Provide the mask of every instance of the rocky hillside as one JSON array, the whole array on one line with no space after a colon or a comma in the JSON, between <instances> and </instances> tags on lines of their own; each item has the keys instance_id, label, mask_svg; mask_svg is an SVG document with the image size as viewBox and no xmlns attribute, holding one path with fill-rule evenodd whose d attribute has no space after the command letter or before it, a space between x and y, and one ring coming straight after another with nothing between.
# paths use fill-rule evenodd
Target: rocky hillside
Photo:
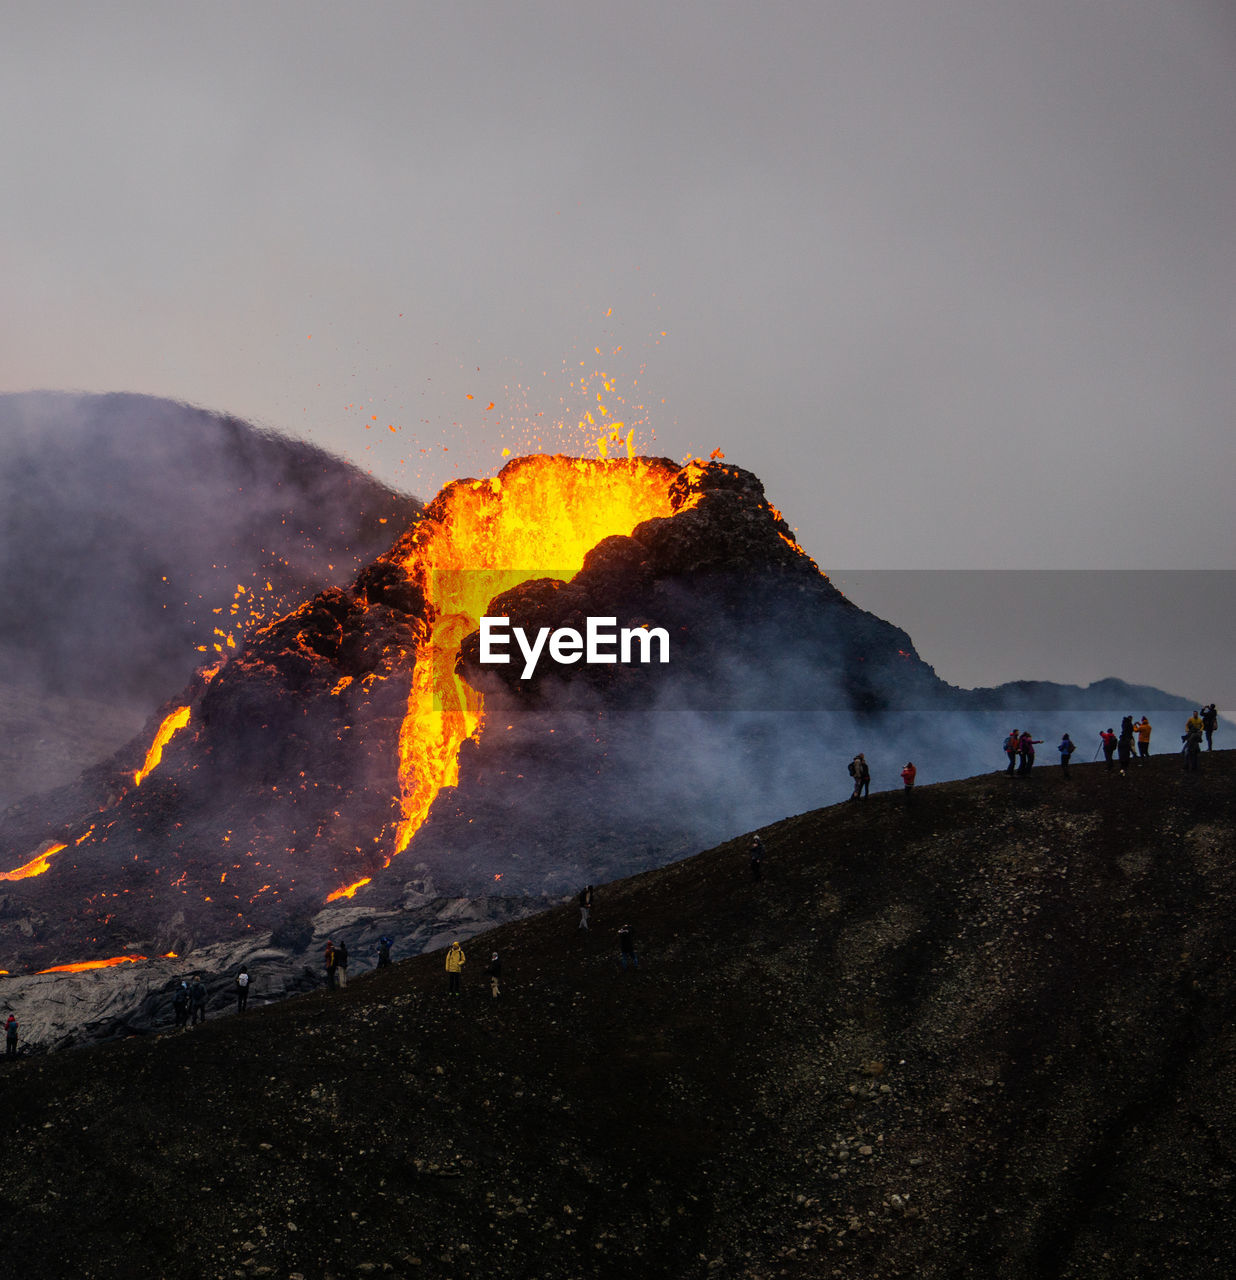
<instances>
[{"instance_id":1,"label":"rocky hillside","mask_svg":"<svg viewBox=\"0 0 1236 1280\"><path fill-rule=\"evenodd\" d=\"M5 1066L6 1177L0 1204L0 1239L27 1276L340 1277L843 1277L1044 1277L1219 1276L1236 1248L1230 1212L1236 1151L1235 755L1215 752L1190 776L1172 754L1123 775L1087 764L1066 780L1052 764L1021 780L999 773L814 811L764 828L765 874L753 883L743 837L677 864L599 888L589 935L568 904L469 940L462 999L447 998L439 952L355 979L346 992L314 992L194 1028L11 1062ZM629 921L639 938L639 971L619 970L614 930ZM480 973L493 949L504 961L503 997L492 1004Z\"/></svg>"},{"instance_id":2,"label":"rocky hillside","mask_svg":"<svg viewBox=\"0 0 1236 1280\"><path fill-rule=\"evenodd\" d=\"M0 396L0 655L0 737L4 745L0 808L22 795L64 783L133 736L159 704L183 687L196 666L214 658L216 643L229 653L226 633L238 644L250 619L275 616L324 587L349 582L358 569L387 548L420 506L376 483L358 469L312 446L260 430L240 420L147 396L31 393ZM64 700L83 703L87 733L62 731ZM30 703L47 697L52 714L31 716Z\"/></svg>"}]
</instances>

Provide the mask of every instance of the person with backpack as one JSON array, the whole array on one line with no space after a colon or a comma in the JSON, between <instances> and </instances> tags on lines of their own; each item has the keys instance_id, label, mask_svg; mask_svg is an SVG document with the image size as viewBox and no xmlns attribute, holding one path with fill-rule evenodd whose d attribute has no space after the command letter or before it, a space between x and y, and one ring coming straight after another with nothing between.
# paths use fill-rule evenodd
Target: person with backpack
<instances>
[{"instance_id":1,"label":"person with backpack","mask_svg":"<svg viewBox=\"0 0 1236 1280\"><path fill-rule=\"evenodd\" d=\"M501 963L498 952L494 951L491 956L489 963L486 968L485 973L490 979L491 995L491 1000L497 1000L500 996Z\"/></svg>"},{"instance_id":2,"label":"person with backpack","mask_svg":"<svg viewBox=\"0 0 1236 1280\"><path fill-rule=\"evenodd\" d=\"M1149 746L1151 737L1152 727L1146 715L1144 713L1142 719L1134 725L1137 735L1139 758L1148 758L1150 754Z\"/></svg>"},{"instance_id":3,"label":"person with backpack","mask_svg":"<svg viewBox=\"0 0 1236 1280\"><path fill-rule=\"evenodd\" d=\"M859 752L848 765L848 772L854 780L854 787L850 800L857 800L865 795L869 795L870 773L864 754Z\"/></svg>"},{"instance_id":4,"label":"person with backpack","mask_svg":"<svg viewBox=\"0 0 1236 1280\"><path fill-rule=\"evenodd\" d=\"M1202 709L1201 714L1202 725L1206 743L1206 749L1209 751L1213 749L1213 735L1218 726L1218 717L1216 705L1212 703Z\"/></svg>"},{"instance_id":5,"label":"person with backpack","mask_svg":"<svg viewBox=\"0 0 1236 1280\"><path fill-rule=\"evenodd\" d=\"M342 990L347 988L348 955L346 945L342 940L335 948L336 975L338 985Z\"/></svg>"},{"instance_id":6,"label":"person with backpack","mask_svg":"<svg viewBox=\"0 0 1236 1280\"><path fill-rule=\"evenodd\" d=\"M757 882L762 876L762 869L765 851L761 839L758 835L753 835L749 850L749 857L752 880Z\"/></svg>"},{"instance_id":7,"label":"person with backpack","mask_svg":"<svg viewBox=\"0 0 1236 1280\"><path fill-rule=\"evenodd\" d=\"M388 967L391 963L391 947L394 941L394 938L384 934L379 940L377 967Z\"/></svg>"},{"instance_id":8,"label":"person with backpack","mask_svg":"<svg viewBox=\"0 0 1236 1280\"><path fill-rule=\"evenodd\" d=\"M1113 759L1117 745L1117 738L1112 728L1108 727L1105 731L1100 732L1101 746L1105 758L1107 770L1111 770L1114 766Z\"/></svg>"},{"instance_id":9,"label":"person with backpack","mask_svg":"<svg viewBox=\"0 0 1236 1280\"><path fill-rule=\"evenodd\" d=\"M5 1024L6 1038L6 1057L16 1057L18 1042L18 1022L11 1012Z\"/></svg>"},{"instance_id":10,"label":"person with backpack","mask_svg":"<svg viewBox=\"0 0 1236 1280\"><path fill-rule=\"evenodd\" d=\"M195 975L189 991L191 1018L191 1025L195 1026L200 1022L204 1022L206 1017L206 990L199 975Z\"/></svg>"},{"instance_id":11,"label":"person with backpack","mask_svg":"<svg viewBox=\"0 0 1236 1280\"><path fill-rule=\"evenodd\" d=\"M337 962L335 948L332 940L328 940L325 945L324 960L328 989L332 990L336 988Z\"/></svg>"},{"instance_id":12,"label":"person with backpack","mask_svg":"<svg viewBox=\"0 0 1236 1280\"><path fill-rule=\"evenodd\" d=\"M467 960L459 942L455 939L448 950L445 959L445 969L448 980L448 995L457 996L461 994L461 971Z\"/></svg>"},{"instance_id":13,"label":"person with backpack","mask_svg":"<svg viewBox=\"0 0 1236 1280\"><path fill-rule=\"evenodd\" d=\"M173 999L174 1026L178 1029L186 1026L189 1010L189 990L187 982L182 980L174 992Z\"/></svg>"},{"instance_id":14,"label":"person with backpack","mask_svg":"<svg viewBox=\"0 0 1236 1280\"><path fill-rule=\"evenodd\" d=\"M912 761L908 761L901 771L901 776L904 786L904 793L908 801L912 794L915 784L917 773L916 767Z\"/></svg>"},{"instance_id":15,"label":"person with backpack","mask_svg":"<svg viewBox=\"0 0 1236 1280\"><path fill-rule=\"evenodd\" d=\"M1064 776L1068 777L1070 759L1076 748L1067 732L1063 734L1058 748L1060 759L1060 763Z\"/></svg>"},{"instance_id":16,"label":"person with backpack","mask_svg":"<svg viewBox=\"0 0 1236 1280\"><path fill-rule=\"evenodd\" d=\"M1203 733L1199 714L1195 713L1186 723L1186 732L1182 738L1183 743L1184 767L1185 771L1196 772L1200 771L1200 755Z\"/></svg>"},{"instance_id":17,"label":"person with backpack","mask_svg":"<svg viewBox=\"0 0 1236 1280\"><path fill-rule=\"evenodd\" d=\"M242 1015L246 1010L250 984L250 977L247 966L242 966L236 978L237 1012Z\"/></svg>"},{"instance_id":18,"label":"person with backpack","mask_svg":"<svg viewBox=\"0 0 1236 1280\"><path fill-rule=\"evenodd\" d=\"M1013 776L1017 764L1020 740L1018 732L1014 727L1004 741L1003 746L1008 760L1008 764L1006 772L1008 776Z\"/></svg>"}]
</instances>

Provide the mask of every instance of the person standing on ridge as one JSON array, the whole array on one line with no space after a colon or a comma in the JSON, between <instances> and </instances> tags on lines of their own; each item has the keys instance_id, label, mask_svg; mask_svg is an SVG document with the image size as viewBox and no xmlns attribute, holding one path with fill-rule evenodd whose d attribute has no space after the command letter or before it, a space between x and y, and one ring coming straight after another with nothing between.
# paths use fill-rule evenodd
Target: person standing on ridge
<instances>
[{"instance_id":1,"label":"person standing on ridge","mask_svg":"<svg viewBox=\"0 0 1236 1280\"><path fill-rule=\"evenodd\" d=\"M16 1057L18 1041L18 1022L11 1012L5 1024L6 1038L6 1057Z\"/></svg>"},{"instance_id":2,"label":"person standing on ridge","mask_svg":"<svg viewBox=\"0 0 1236 1280\"><path fill-rule=\"evenodd\" d=\"M1200 753L1203 736L1200 715L1196 713L1186 723L1186 732L1183 737L1184 770L1192 772L1200 772Z\"/></svg>"},{"instance_id":3,"label":"person standing on ridge","mask_svg":"<svg viewBox=\"0 0 1236 1280\"><path fill-rule=\"evenodd\" d=\"M1003 745L1008 761L1006 772L1008 776L1013 776L1018 759L1019 745L1019 732L1014 728L1005 739Z\"/></svg>"},{"instance_id":4,"label":"person standing on ridge","mask_svg":"<svg viewBox=\"0 0 1236 1280\"><path fill-rule=\"evenodd\" d=\"M757 882L762 876L762 868L765 851L761 839L758 835L753 835L749 850L749 855L752 880Z\"/></svg>"},{"instance_id":5,"label":"person standing on ridge","mask_svg":"<svg viewBox=\"0 0 1236 1280\"><path fill-rule=\"evenodd\" d=\"M346 989L347 983L348 955L346 944L341 941L335 948L335 958L338 984L341 989Z\"/></svg>"},{"instance_id":6,"label":"person standing on ridge","mask_svg":"<svg viewBox=\"0 0 1236 1280\"><path fill-rule=\"evenodd\" d=\"M1019 738L1018 749L1020 760L1018 770L1019 774L1029 774L1033 766L1035 758L1034 746L1042 744L1042 740L1034 740L1028 730L1024 731Z\"/></svg>"},{"instance_id":7,"label":"person standing on ridge","mask_svg":"<svg viewBox=\"0 0 1236 1280\"><path fill-rule=\"evenodd\" d=\"M901 776L904 786L904 792L908 802L913 792L917 774L917 770L912 761L908 761L901 771Z\"/></svg>"},{"instance_id":8,"label":"person standing on ridge","mask_svg":"<svg viewBox=\"0 0 1236 1280\"><path fill-rule=\"evenodd\" d=\"M484 973L490 978L491 994L491 1000L498 1000L500 996L501 963L498 952L494 951Z\"/></svg>"},{"instance_id":9,"label":"person standing on ridge","mask_svg":"<svg viewBox=\"0 0 1236 1280\"><path fill-rule=\"evenodd\" d=\"M1060 763L1064 776L1068 777L1070 758L1076 748L1067 731L1063 735L1058 748L1060 759Z\"/></svg>"},{"instance_id":10,"label":"person standing on ridge","mask_svg":"<svg viewBox=\"0 0 1236 1280\"><path fill-rule=\"evenodd\" d=\"M1218 717L1216 705L1212 703L1202 709L1201 714L1202 724L1206 742L1206 749L1209 751L1213 749L1213 735L1218 726Z\"/></svg>"},{"instance_id":11,"label":"person standing on ridge","mask_svg":"<svg viewBox=\"0 0 1236 1280\"><path fill-rule=\"evenodd\" d=\"M247 966L242 965L236 979L237 1007L237 1012L242 1015L246 1009L250 983L250 977Z\"/></svg>"},{"instance_id":12,"label":"person standing on ridge","mask_svg":"<svg viewBox=\"0 0 1236 1280\"><path fill-rule=\"evenodd\" d=\"M1134 725L1137 735L1139 758L1148 758L1150 754L1149 746L1151 737L1152 727L1146 715L1144 713L1142 719Z\"/></svg>"},{"instance_id":13,"label":"person standing on ridge","mask_svg":"<svg viewBox=\"0 0 1236 1280\"><path fill-rule=\"evenodd\" d=\"M592 901L593 889L591 885L587 885L578 895L579 917L578 931L589 932L589 923Z\"/></svg>"},{"instance_id":14,"label":"person standing on ridge","mask_svg":"<svg viewBox=\"0 0 1236 1280\"><path fill-rule=\"evenodd\" d=\"M206 1014L206 991L199 975L195 975L189 992L191 1016L191 1025L195 1026L200 1022L204 1022Z\"/></svg>"},{"instance_id":15,"label":"person standing on ridge","mask_svg":"<svg viewBox=\"0 0 1236 1280\"><path fill-rule=\"evenodd\" d=\"M1126 715L1122 721L1122 725L1117 744L1119 760L1122 774L1131 764L1134 753L1134 727L1131 715Z\"/></svg>"},{"instance_id":16,"label":"person standing on ridge","mask_svg":"<svg viewBox=\"0 0 1236 1280\"><path fill-rule=\"evenodd\" d=\"M848 772L854 780L854 787L850 800L856 800L869 794L870 776L870 770L863 753L859 752L848 766Z\"/></svg>"},{"instance_id":17,"label":"person standing on ridge","mask_svg":"<svg viewBox=\"0 0 1236 1280\"><path fill-rule=\"evenodd\" d=\"M173 998L174 1026L179 1029L184 1027L187 1023L189 1007L189 990L187 982L182 980L174 992Z\"/></svg>"},{"instance_id":18,"label":"person standing on ridge","mask_svg":"<svg viewBox=\"0 0 1236 1280\"><path fill-rule=\"evenodd\" d=\"M390 949L393 944L394 939L388 935L383 935L379 940L377 967L388 967L391 963Z\"/></svg>"},{"instance_id":19,"label":"person standing on ridge","mask_svg":"<svg viewBox=\"0 0 1236 1280\"><path fill-rule=\"evenodd\" d=\"M448 994L456 996L461 995L461 971L467 960L459 942L455 939L448 950L445 959L445 969L448 980Z\"/></svg>"},{"instance_id":20,"label":"person standing on ridge","mask_svg":"<svg viewBox=\"0 0 1236 1280\"><path fill-rule=\"evenodd\" d=\"M336 987L337 964L336 955L333 941L328 940L325 947L324 958L328 989L332 990Z\"/></svg>"},{"instance_id":21,"label":"person standing on ridge","mask_svg":"<svg viewBox=\"0 0 1236 1280\"><path fill-rule=\"evenodd\" d=\"M618 936L620 947L620 962L624 972L629 967L638 969L638 955L636 951L634 935L629 924L625 924L618 929Z\"/></svg>"},{"instance_id":22,"label":"person standing on ridge","mask_svg":"<svg viewBox=\"0 0 1236 1280\"><path fill-rule=\"evenodd\" d=\"M1113 759L1117 744L1117 738L1112 728L1110 727L1100 733L1101 745L1108 771L1113 768Z\"/></svg>"}]
</instances>

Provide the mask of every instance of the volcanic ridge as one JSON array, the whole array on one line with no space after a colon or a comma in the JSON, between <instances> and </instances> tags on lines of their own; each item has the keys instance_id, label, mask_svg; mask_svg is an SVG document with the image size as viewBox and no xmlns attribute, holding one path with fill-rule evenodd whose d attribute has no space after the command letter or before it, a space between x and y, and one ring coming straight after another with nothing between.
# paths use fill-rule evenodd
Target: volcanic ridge
<instances>
[{"instance_id":1,"label":"volcanic ridge","mask_svg":"<svg viewBox=\"0 0 1236 1280\"><path fill-rule=\"evenodd\" d=\"M708 1280L1044 1277L1219 1276L1236 1249L1231 1213L1236 1086L1235 755L1213 751L1189 774L1173 752L1119 773L1100 764L982 776L820 809L763 827L764 874L753 880L744 836L699 855L598 889L587 934L571 901L467 940L462 997L448 997L440 952L356 976L373 958L362 952L348 989L279 1000L261 963L247 1014L225 1015L231 996L220 991L203 1025L67 1053L19 1058L5 1067L6 1166L0 1237L28 1277L447 1277L507 1280L650 1277ZM619 968L616 929L634 929L639 968ZM502 958L501 997L494 1002L482 973L492 951Z\"/></svg>"}]
</instances>

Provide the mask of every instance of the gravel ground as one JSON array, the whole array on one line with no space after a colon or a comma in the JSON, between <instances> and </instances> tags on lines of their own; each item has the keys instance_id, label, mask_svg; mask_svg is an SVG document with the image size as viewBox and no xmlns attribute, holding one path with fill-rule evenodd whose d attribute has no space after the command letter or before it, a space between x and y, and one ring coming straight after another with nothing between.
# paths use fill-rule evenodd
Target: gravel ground
<instances>
[{"instance_id":1,"label":"gravel ground","mask_svg":"<svg viewBox=\"0 0 1236 1280\"><path fill-rule=\"evenodd\" d=\"M441 953L419 956L332 993L317 992L196 1028L4 1063L0 1083L6 1134L0 1225L6 1258L26 1277L536 1277L1025 1277L1219 1276L1236 1249L1230 1209L1236 1145L1233 1024L1234 752L1213 752L1195 777L1164 756L1125 776L1091 765L1011 779L1004 772L811 812L763 829L764 876L752 882L744 837L678 864L597 889L590 934L579 934L574 907L562 907L468 940L462 997L447 997ZM638 936L639 970L620 970L615 933L626 922ZM503 997L492 1002L482 972L492 949L504 959Z\"/></svg>"}]
</instances>

